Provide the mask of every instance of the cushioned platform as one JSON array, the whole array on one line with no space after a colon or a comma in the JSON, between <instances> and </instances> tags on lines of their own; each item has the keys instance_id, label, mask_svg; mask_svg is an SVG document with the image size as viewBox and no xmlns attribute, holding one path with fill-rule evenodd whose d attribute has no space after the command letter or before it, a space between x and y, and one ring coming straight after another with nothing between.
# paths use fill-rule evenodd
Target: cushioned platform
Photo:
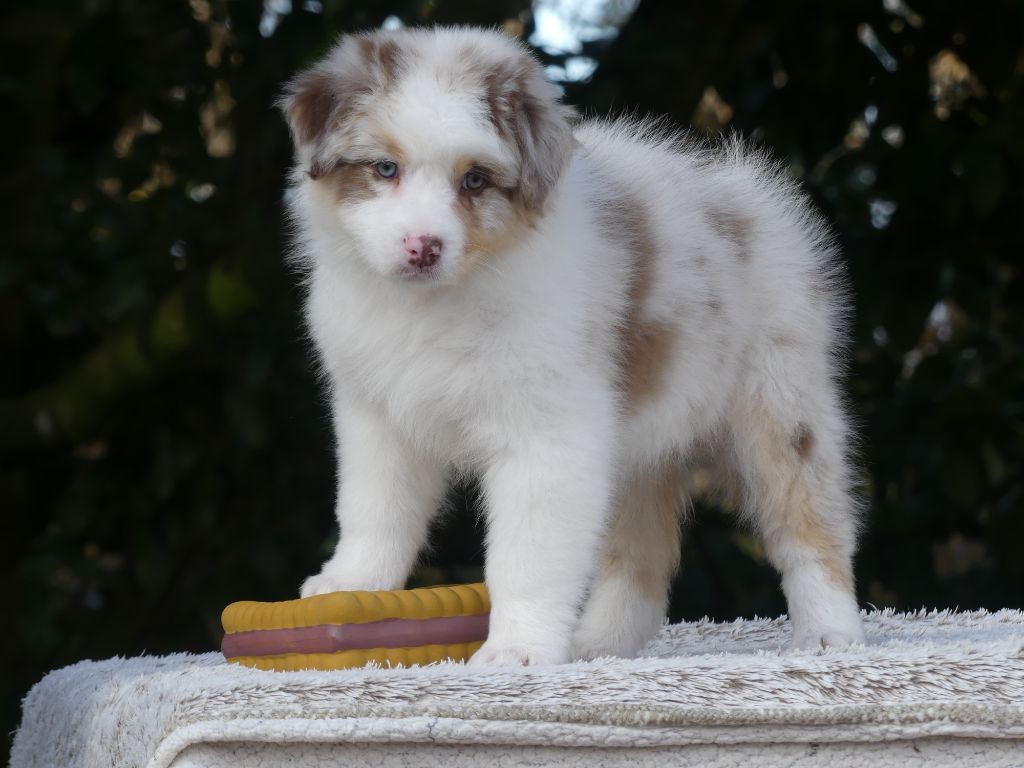
<instances>
[{"instance_id":1,"label":"cushioned platform","mask_svg":"<svg viewBox=\"0 0 1024 768\"><path fill-rule=\"evenodd\" d=\"M789 765L1021 765L1024 753L1024 613L867 613L868 646L840 651L785 653L789 627L783 619L667 626L641 659L600 661L549 667L482 670L449 663L416 669L366 669L324 672L268 672L226 664L218 653L84 662L49 674L28 694L12 754L12 766L150 766L377 765L385 767L554 764L624 766L697 764L710 766Z\"/></svg>"}]
</instances>

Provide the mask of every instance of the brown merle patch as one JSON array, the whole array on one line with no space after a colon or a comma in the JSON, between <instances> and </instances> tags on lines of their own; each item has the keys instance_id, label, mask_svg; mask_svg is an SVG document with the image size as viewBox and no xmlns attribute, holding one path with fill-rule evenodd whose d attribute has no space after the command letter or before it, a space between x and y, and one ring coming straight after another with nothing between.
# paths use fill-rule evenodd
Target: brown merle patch
<instances>
[{"instance_id":1,"label":"brown merle patch","mask_svg":"<svg viewBox=\"0 0 1024 768\"><path fill-rule=\"evenodd\" d=\"M799 457L805 461L810 457L813 447L815 438L812 430L805 424L800 423L797 427L792 438L792 445Z\"/></svg>"},{"instance_id":2,"label":"brown merle patch","mask_svg":"<svg viewBox=\"0 0 1024 768\"><path fill-rule=\"evenodd\" d=\"M326 72L312 71L298 77L288 88L292 95L285 102L286 114L297 144L311 144L320 142L327 132L330 119L337 103L332 78Z\"/></svg>"},{"instance_id":3,"label":"brown merle patch","mask_svg":"<svg viewBox=\"0 0 1024 768\"><path fill-rule=\"evenodd\" d=\"M619 240L632 261L631 276L626 298L626 308L619 327L619 355L620 367L618 383L628 408L660 396L667 382L667 377L678 336L676 328L668 322L643 320L643 311L651 293L656 252L654 235L646 212L629 190L620 189L613 199L602 201L600 208L602 230L610 237Z\"/></svg>"},{"instance_id":4,"label":"brown merle patch","mask_svg":"<svg viewBox=\"0 0 1024 768\"><path fill-rule=\"evenodd\" d=\"M708 209L706 213L709 224L718 236L733 243L736 247L736 256L742 260L749 260L753 225L749 218L737 212L721 207L713 207Z\"/></svg>"},{"instance_id":5,"label":"brown merle patch","mask_svg":"<svg viewBox=\"0 0 1024 768\"><path fill-rule=\"evenodd\" d=\"M325 177L325 181L329 184L332 194L339 205L351 204L370 199L376 197L379 193L382 182L377 178L372 167L363 163L339 163L331 169Z\"/></svg>"},{"instance_id":6,"label":"brown merle patch","mask_svg":"<svg viewBox=\"0 0 1024 768\"><path fill-rule=\"evenodd\" d=\"M373 74L376 88L383 91L388 90L397 80L401 73L403 63L399 46L392 38L376 35L360 38L358 43L362 57Z\"/></svg>"},{"instance_id":7,"label":"brown merle patch","mask_svg":"<svg viewBox=\"0 0 1024 768\"><path fill-rule=\"evenodd\" d=\"M536 211L541 210L549 192L561 175L576 145L570 121L575 112L558 101L535 61L525 54L492 63L480 70L481 97L488 118L500 138L514 148L520 160L520 175L517 192L525 208Z\"/></svg>"},{"instance_id":8,"label":"brown merle patch","mask_svg":"<svg viewBox=\"0 0 1024 768\"><path fill-rule=\"evenodd\" d=\"M601 562L603 575L626 576L642 594L660 598L664 596L667 581L678 566L680 557L681 520L683 509L683 469L678 463L670 460L648 471L634 473L625 480L614 511ZM646 540L648 557L637 557L633 542L638 535L637 526L651 527L650 531L641 534Z\"/></svg>"}]
</instances>

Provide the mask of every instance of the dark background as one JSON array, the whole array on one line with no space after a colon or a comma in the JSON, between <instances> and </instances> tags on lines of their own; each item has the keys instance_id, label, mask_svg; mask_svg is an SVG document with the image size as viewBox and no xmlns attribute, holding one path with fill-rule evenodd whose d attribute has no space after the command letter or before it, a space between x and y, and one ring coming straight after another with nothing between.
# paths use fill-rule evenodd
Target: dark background
<instances>
[{"instance_id":1,"label":"dark background","mask_svg":"<svg viewBox=\"0 0 1024 768\"><path fill-rule=\"evenodd\" d=\"M286 11L269 37L259 32L264 3L215 0L6 0L0 21L2 148L0 254L0 556L5 619L0 637L0 729L15 727L19 698L46 670L84 658L218 648L221 607L236 599L289 599L332 549L333 462L328 421L299 323L297 282L284 266L281 197L289 148L285 125L271 104L283 80L324 51L338 33L379 24L391 13L407 23L495 23L530 36L529 2L464 0L268 3ZM1024 607L1024 481L1023 170L1024 162L1024 4L1011 0L976 3L932 2L910 10L903 3L727 0L711 3L645 0L617 37L583 46L600 63L590 82L568 84L567 98L588 114L628 110L663 114L697 130L740 129L787 161L838 231L853 280L857 310L848 387L863 437L863 477L870 510L857 566L861 604L895 609ZM685 537L684 568L673 595L672 619L775 614L785 610L777 581L752 538L714 509L701 509ZM453 513L415 583L479 579L482 553L469 488L453 493Z\"/></svg>"}]
</instances>

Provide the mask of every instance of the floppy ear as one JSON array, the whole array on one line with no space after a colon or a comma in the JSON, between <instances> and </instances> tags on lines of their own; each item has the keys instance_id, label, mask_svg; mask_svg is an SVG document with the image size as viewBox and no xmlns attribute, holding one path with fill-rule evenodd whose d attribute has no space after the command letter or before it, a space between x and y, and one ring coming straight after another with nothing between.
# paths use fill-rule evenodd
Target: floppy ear
<instances>
[{"instance_id":1,"label":"floppy ear","mask_svg":"<svg viewBox=\"0 0 1024 768\"><path fill-rule=\"evenodd\" d=\"M541 210L548 195L566 167L576 145L571 122L575 117L575 109L561 103L562 88L546 80L538 63L524 51L522 60L499 65L486 79L485 86L492 120L499 131L513 141L520 159L521 169L519 193L524 204L529 210Z\"/></svg>"},{"instance_id":2,"label":"floppy ear","mask_svg":"<svg viewBox=\"0 0 1024 768\"><path fill-rule=\"evenodd\" d=\"M315 68L302 73L289 82L279 103L285 115L298 156L309 158L308 174L314 179L320 178L327 171L320 156L341 101L331 77L327 72Z\"/></svg>"},{"instance_id":3,"label":"floppy ear","mask_svg":"<svg viewBox=\"0 0 1024 768\"><path fill-rule=\"evenodd\" d=\"M403 65L397 44L386 32L343 37L324 59L289 82L279 102L288 123L300 163L308 160L307 171L312 178L317 179L328 171L331 158L324 156L333 134L343 140L346 130L350 129L359 106L375 93L391 86Z\"/></svg>"}]
</instances>

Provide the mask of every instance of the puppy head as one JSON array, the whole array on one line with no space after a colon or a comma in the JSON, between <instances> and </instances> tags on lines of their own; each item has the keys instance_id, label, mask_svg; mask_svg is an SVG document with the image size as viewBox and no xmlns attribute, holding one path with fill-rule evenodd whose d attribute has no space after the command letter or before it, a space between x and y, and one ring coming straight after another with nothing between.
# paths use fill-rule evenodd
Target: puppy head
<instances>
[{"instance_id":1,"label":"puppy head","mask_svg":"<svg viewBox=\"0 0 1024 768\"><path fill-rule=\"evenodd\" d=\"M454 283L494 252L511 243L539 215L573 152L571 109L559 103L560 89L545 80L541 67L520 44L497 32L467 29L411 30L345 36L324 59L289 82L282 104L297 151L293 182L304 186L302 198L318 221L343 233L358 257L381 275L418 282Z\"/></svg>"}]
</instances>

